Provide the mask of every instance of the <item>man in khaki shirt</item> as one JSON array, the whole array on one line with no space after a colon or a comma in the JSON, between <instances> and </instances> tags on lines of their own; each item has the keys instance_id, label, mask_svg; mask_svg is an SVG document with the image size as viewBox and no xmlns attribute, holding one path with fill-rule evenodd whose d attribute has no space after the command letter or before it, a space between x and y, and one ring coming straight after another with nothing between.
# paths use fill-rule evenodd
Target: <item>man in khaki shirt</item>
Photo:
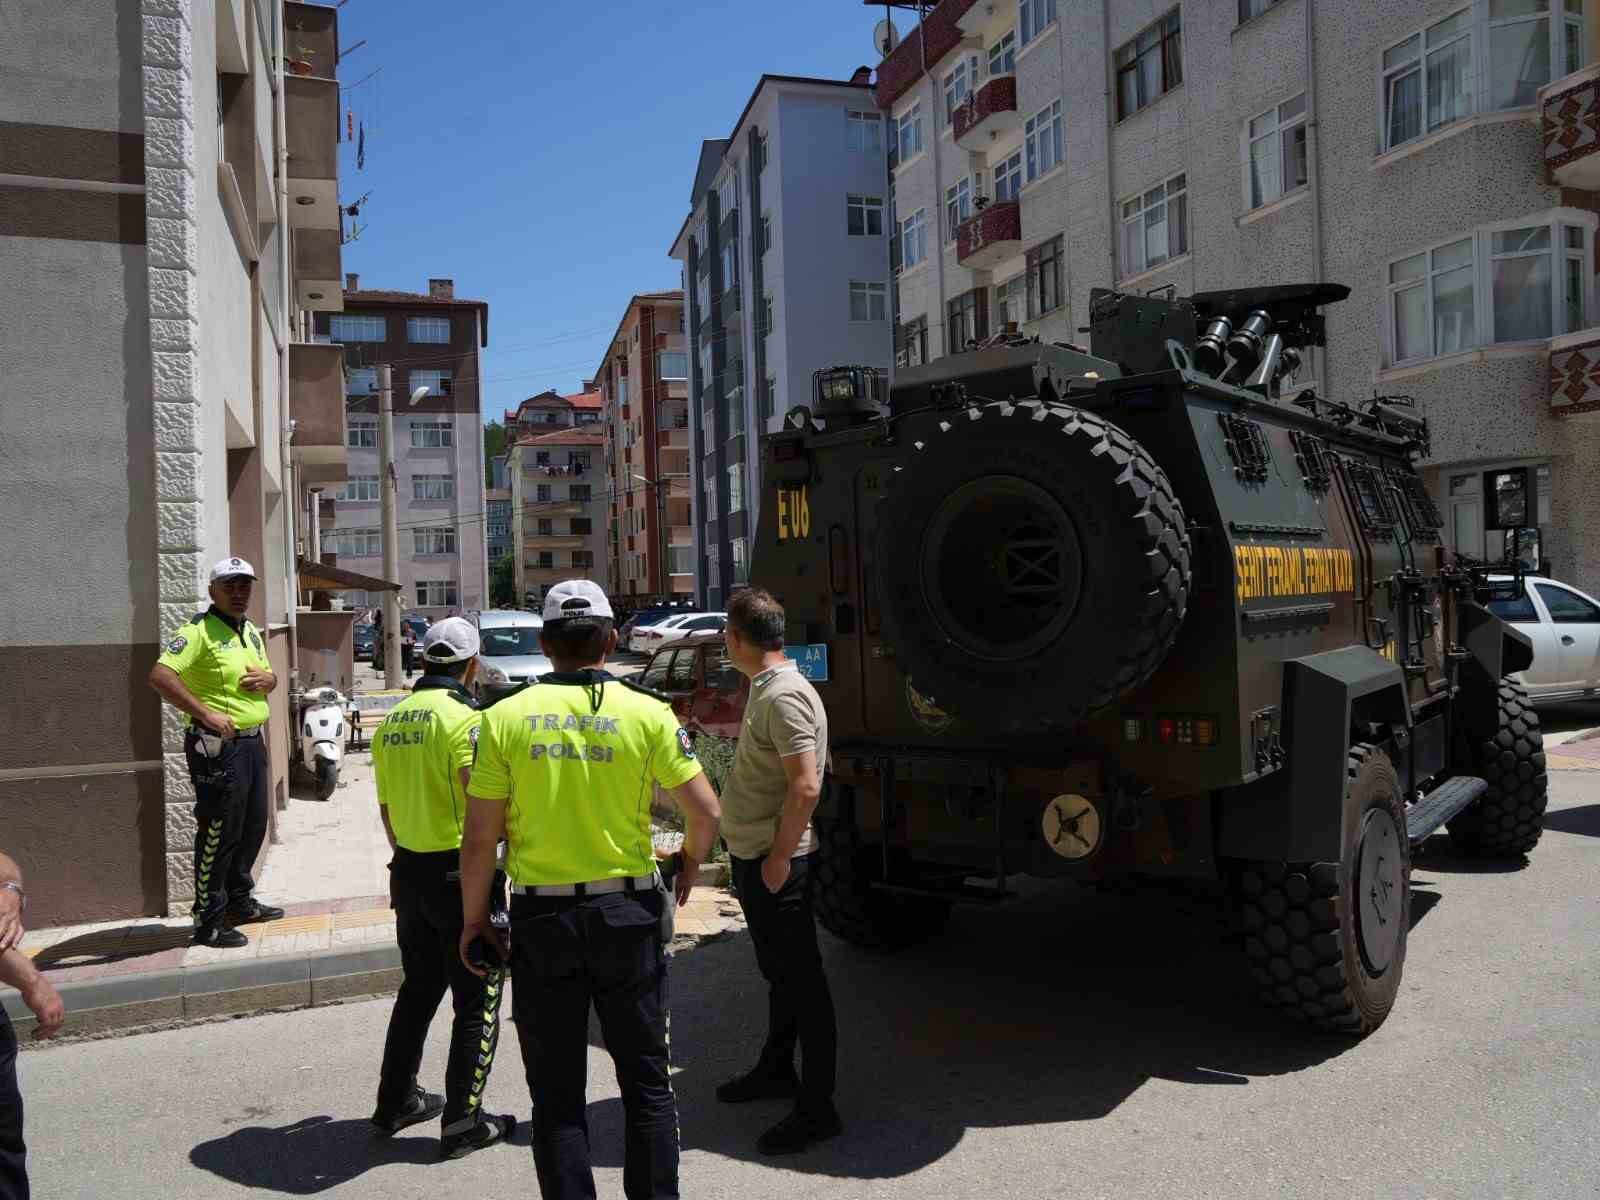
<instances>
[{"instance_id":1,"label":"man in khaki shirt","mask_svg":"<svg viewBox=\"0 0 1600 1200\"><path fill-rule=\"evenodd\" d=\"M757 1066L717 1087L718 1100L734 1103L774 1097L797 1097L794 1111L758 1138L757 1149L766 1154L794 1153L843 1131L833 1102L837 1049L835 1010L819 952L808 885L815 842L810 822L819 798L828 752L827 716L818 693L784 654L785 612L767 592L751 588L736 593L728 605L726 636L729 659L752 683L733 765L722 793L722 832L730 853L734 886L745 915L760 970L769 985L769 1030ZM798 1043L804 1073L797 1076L793 1058Z\"/></svg>"}]
</instances>

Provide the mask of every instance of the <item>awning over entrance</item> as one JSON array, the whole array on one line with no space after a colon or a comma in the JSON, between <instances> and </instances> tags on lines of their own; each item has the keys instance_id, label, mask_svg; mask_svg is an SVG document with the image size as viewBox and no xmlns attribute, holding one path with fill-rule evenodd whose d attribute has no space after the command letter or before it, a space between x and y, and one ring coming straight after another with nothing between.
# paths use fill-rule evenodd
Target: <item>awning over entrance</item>
<instances>
[{"instance_id":1,"label":"awning over entrance","mask_svg":"<svg viewBox=\"0 0 1600 1200\"><path fill-rule=\"evenodd\" d=\"M332 565L313 563L301 557L296 559L300 590L321 590L328 591L361 590L370 591L399 590L399 584Z\"/></svg>"}]
</instances>

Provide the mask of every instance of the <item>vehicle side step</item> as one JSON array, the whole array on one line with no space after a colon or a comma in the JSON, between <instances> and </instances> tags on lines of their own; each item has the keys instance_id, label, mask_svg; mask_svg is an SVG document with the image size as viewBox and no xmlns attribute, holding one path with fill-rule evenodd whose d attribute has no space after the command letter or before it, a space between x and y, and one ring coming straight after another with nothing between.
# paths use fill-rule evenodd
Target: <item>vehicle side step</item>
<instances>
[{"instance_id":1,"label":"vehicle side step","mask_svg":"<svg viewBox=\"0 0 1600 1200\"><path fill-rule=\"evenodd\" d=\"M1407 836L1411 845L1416 846L1485 793L1489 785L1481 777L1457 776L1442 783L1422 799L1408 808L1406 814Z\"/></svg>"}]
</instances>

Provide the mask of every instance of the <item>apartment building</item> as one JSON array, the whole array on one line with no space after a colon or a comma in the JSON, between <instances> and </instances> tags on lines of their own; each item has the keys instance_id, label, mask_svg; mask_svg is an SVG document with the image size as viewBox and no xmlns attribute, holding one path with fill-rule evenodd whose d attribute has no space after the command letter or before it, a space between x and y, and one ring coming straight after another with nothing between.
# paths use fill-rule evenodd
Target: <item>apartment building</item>
<instances>
[{"instance_id":1,"label":"apartment building","mask_svg":"<svg viewBox=\"0 0 1600 1200\"><path fill-rule=\"evenodd\" d=\"M688 309L690 444L695 480L692 496L697 601L719 608L732 588L745 581L759 507L759 436L778 427L788 408L811 404L813 371L839 364L887 368L891 354L888 191L883 115L876 109L866 67L847 81L762 75L728 138L703 142L691 189L690 212L668 253L682 263Z\"/></svg>"},{"instance_id":2,"label":"apartment building","mask_svg":"<svg viewBox=\"0 0 1600 1200\"><path fill-rule=\"evenodd\" d=\"M511 520L512 490L508 487L486 487L484 517L487 558L491 574L498 560L512 554Z\"/></svg>"},{"instance_id":3,"label":"apartment building","mask_svg":"<svg viewBox=\"0 0 1600 1200\"><path fill-rule=\"evenodd\" d=\"M378 367L386 362L391 368L394 419L393 438L399 544L397 558L402 610L430 620L489 606L485 505L484 455L480 386L482 349L488 345L488 304L456 297L451 278L429 279L426 293L361 288L358 275L347 276L342 313L317 316L319 336L343 347L348 404L348 480L333 496L332 521L322 532L323 551L333 550L335 564L371 575L381 575L382 558L378 432ZM378 604L378 596L353 593L352 604ZM408 400L422 386L429 392L413 406Z\"/></svg>"},{"instance_id":4,"label":"apartment building","mask_svg":"<svg viewBox=\"0 0 1600 1200\"><path fill-rule=\"evenodd\" d=\"M339 307L337 10L266 0L199 3L145 2L109 6L30 4L6 9L0 57L0 265L11 320L0 321L0 510L8 514L0 540L7 568L0 586L0 662L10 682L0 693L0 722L26 734L0 747L0 798L5 846L27 873L32 926L186 911L192 900L193 789L184 763L180 714L163 707L144 681L164 642L206 605L207 568L231 552L252 561L260 577L249 616L262 629L275 673L291 682L312 616L296 612L296 475L340 478L345 445L338 355L299 339L304 312ZM268 734L274 811L287 803L288 686L274 692Z\"/></svg>"},{"instance_id":5,"label":"apartment building","mask_svg":"<svg viewBox=\"0 0 1600 1200\"><path fill-rule=\"evenodd\" d=\"M602 396L608 514L605 543L614 593L630 606L694 595L694 541L691 508L687 339L682 291L638 293L631 298L595 375Z\"/></svg>"},{"instance_id":6,"label":"apartment building","mask_svg":"<svg viewBox=\"0 0 1600 1200\"><path fill-rule=\"evenodd\" d=\"M509 445L507 466L511 484L510 529L515 574L524 603L535 606L554 583L577 577L593 579L604 588L609 586L605 549L606 497L603 465L604 435L599 425L601 398L598 392L590 391L563 396L550 391L523 401L507 426L518 431Z\"/></svg>"},{"instance_id":7,"label":"apartment building","mask_svg":"<svg viewBox=\"0 0 1600 1200\"><path fill-rule=\"evenodd\" d=\"M1352 287L1351 299L1329 308L1327 351L1314 355L1298 382L1353 403L1378 393L1410 395L1432 421L1433 448L1425 470L1456 551L1499 559L1508 527L1538 527L1548 569L1586 589L1600 590L1600 496L1590 484L1600 453L1600 321L1594 290L1600 151L1594 132L1600 9L1595 0L1401 0L1377 6L1292 0L1115 0L1105 5L1069 5L1063 0L942 0L878 68L877 99L890 125L897 245L898 361L936 359L1007 325L1052 340L1078 340L1092 286L1188 292L1326 278Z\"/></svg>"}]
</instances>

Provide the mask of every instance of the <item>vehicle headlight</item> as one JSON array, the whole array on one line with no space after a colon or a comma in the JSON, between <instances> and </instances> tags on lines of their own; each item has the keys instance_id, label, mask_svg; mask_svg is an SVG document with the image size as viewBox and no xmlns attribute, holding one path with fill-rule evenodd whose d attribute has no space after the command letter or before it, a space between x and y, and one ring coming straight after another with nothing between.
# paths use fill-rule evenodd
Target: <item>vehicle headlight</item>
<instances>
[{"instance_id":1,"label":"vehicle headlight","mask_svg":"<svg viewBox=\"0 0 1600 1200\"><path fill-rule=\"evenodd\" d=\"M484 668L484 677L487 682L496 683L504 683L508 681L508 677L505 671L498 667L491 664L486 664Z\"/></svg>"}]
</instances>

